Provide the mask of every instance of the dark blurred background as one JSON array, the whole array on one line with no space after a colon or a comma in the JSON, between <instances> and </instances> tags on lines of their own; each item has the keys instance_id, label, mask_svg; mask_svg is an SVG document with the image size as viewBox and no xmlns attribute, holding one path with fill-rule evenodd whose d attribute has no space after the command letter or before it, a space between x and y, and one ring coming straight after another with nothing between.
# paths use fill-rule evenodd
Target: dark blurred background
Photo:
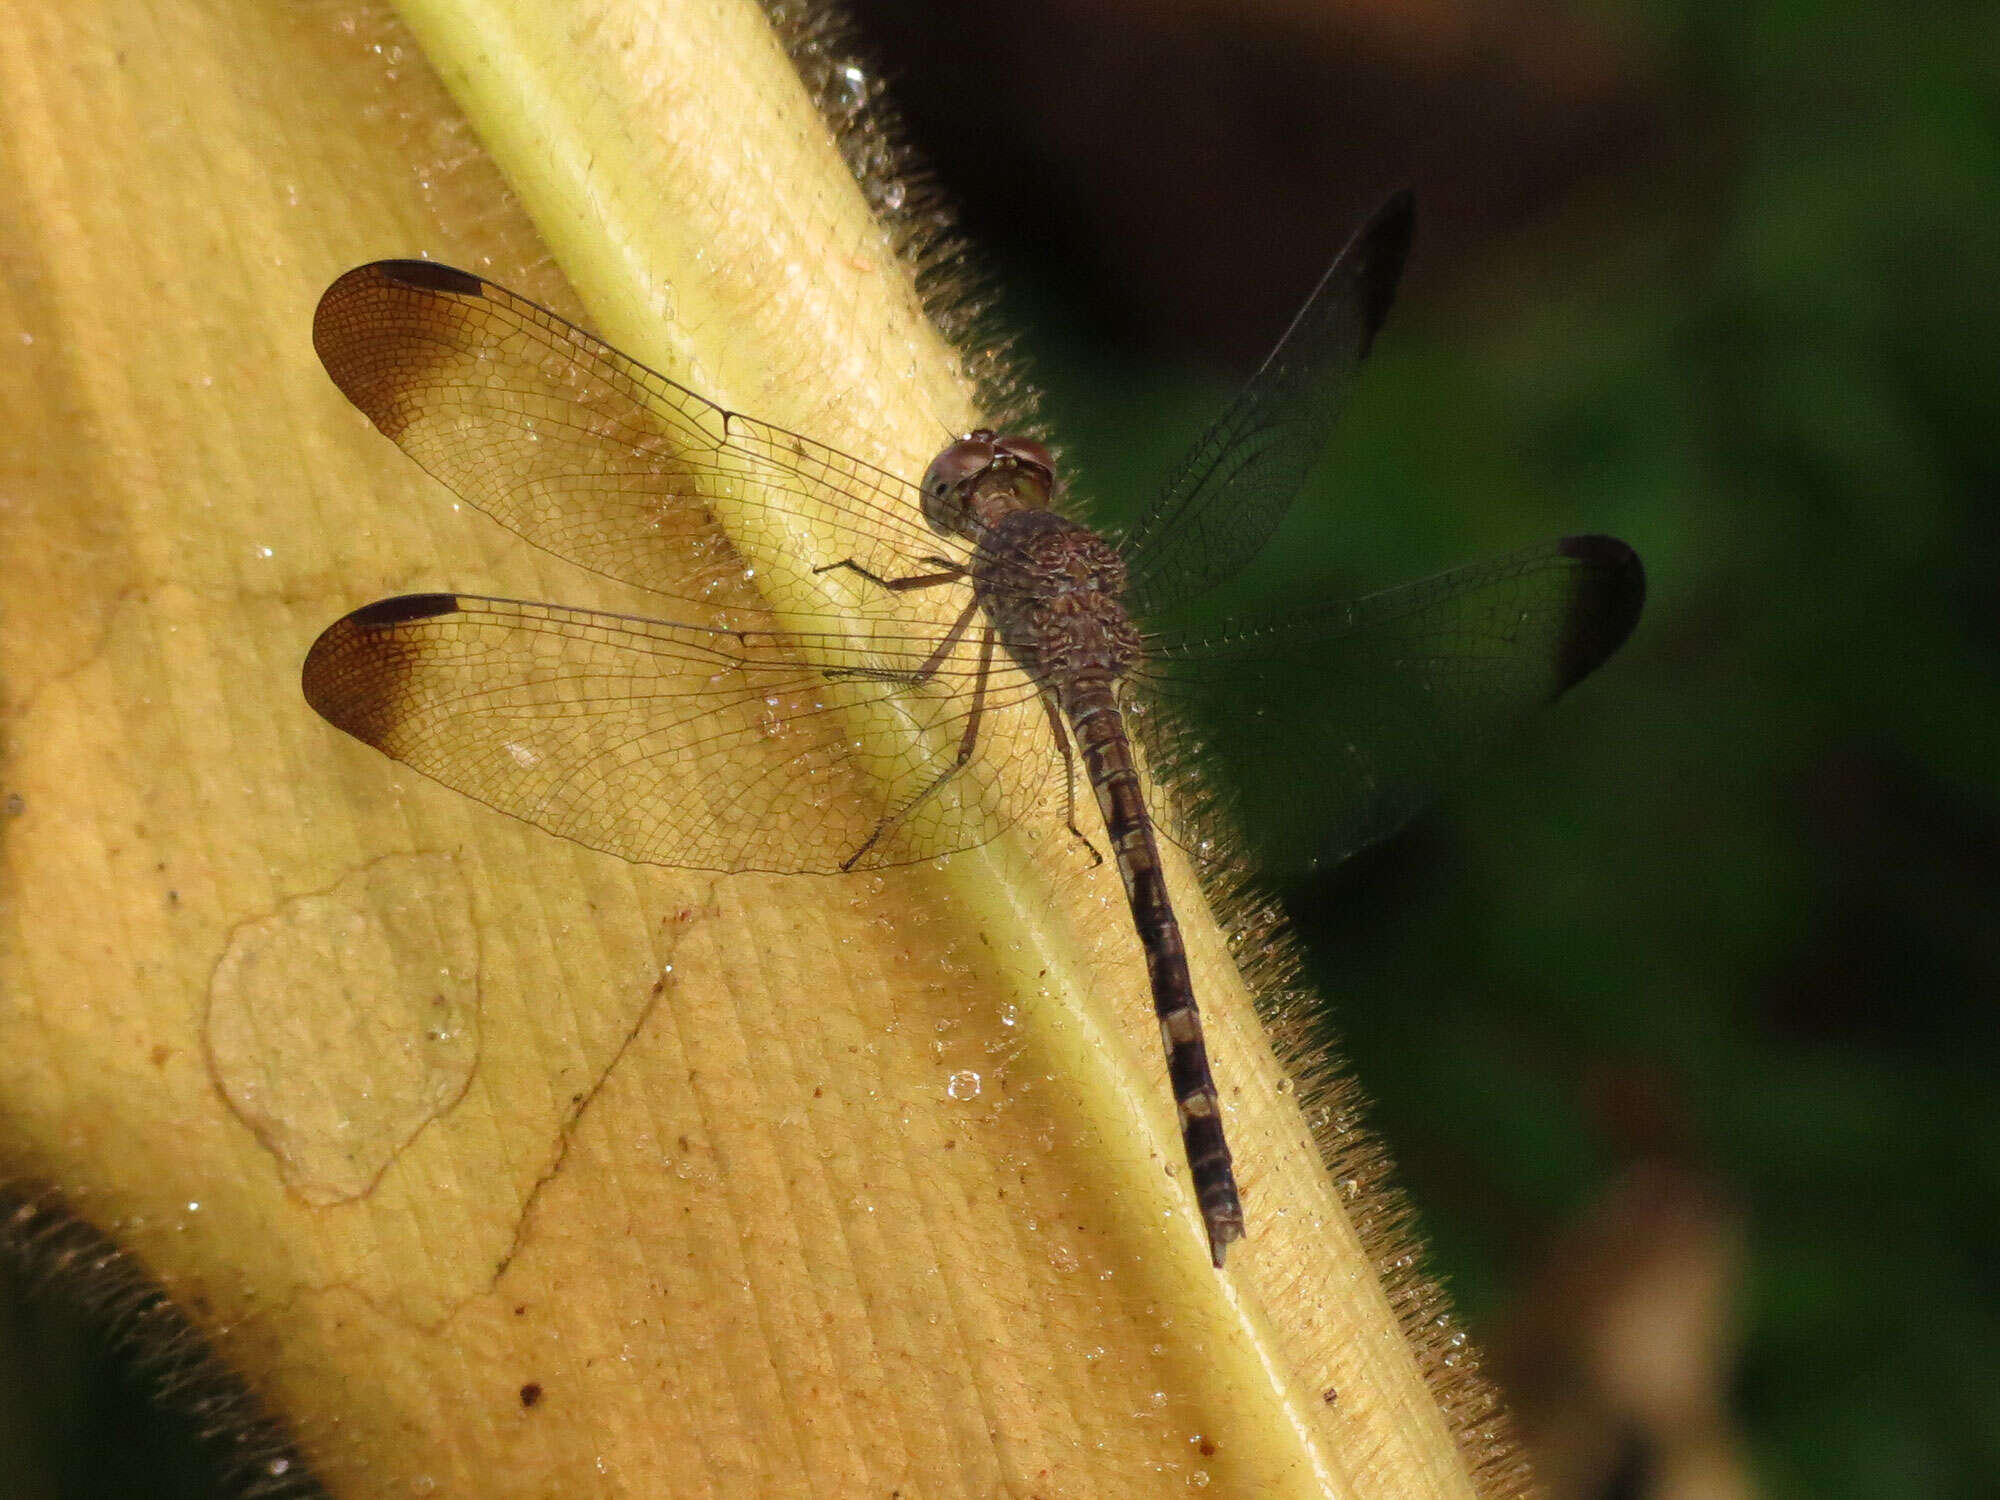
<instances>
[{"instance_id":1,"label":"dark blurred background","mask_svg":"<svg viewBox=\"0 0 2000 1500\"><path fill-rule=\"evenodd\" d=\"M1238 603L1253 609L1380 587L1576 530L1620 534L1647 560L1650 605L1628 649L1395 842L1282 892L1318 991L1460 1305L1519 1404L1557 1497L2000 1495L2000 1110L2000 604L1994 406L2000 371L2000 25L1990 4L1215 0L856 0L860 31L1000 288L1057 434L1107 516L1130 515L1277 335L1338 247L1386 192L1409 184L1420 200L1416 257L1315 490Z\"/></svg>"},{"instance_id":2,"label":"dark blurred background","mask_svg":"<svg viewBox=\"0 0 2000 1500\"><path fill-rule=\"evenodd\" d=\"M1441 1271L1521 1409L1555 1500L2000 1495L2000 1299L1996 1299L2000 1029L2000 619L1993 435L2000 327L2000 28L1990 4L1460 0L855 0L859 56L880 67L1020 331L1053 428L1107 517L1131 514L1272 341L1345 237L1396 186L1419 193L1417 254L1315 491L1238 604L1253 609L1379 587L1576 530L1620 534L1645 556L1652 596L1629 647L1396 841L1282 892L1339 1044L1370 1094ZM97 1472L134 1448L129 1381L50 1312L0 1309L28 1340L56 1339L45 1382L0 1407L29 1413L62 1396L83 1457L34 1495L204 1494L149 1463L150 1487Z\"/></svg>"}]
</instances>

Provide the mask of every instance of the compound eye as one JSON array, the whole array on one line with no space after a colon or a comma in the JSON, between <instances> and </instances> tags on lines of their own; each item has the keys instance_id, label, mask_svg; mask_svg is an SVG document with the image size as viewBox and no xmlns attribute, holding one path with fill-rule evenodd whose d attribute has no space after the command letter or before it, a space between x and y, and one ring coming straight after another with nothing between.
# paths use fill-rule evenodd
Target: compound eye
<instances>
[{"instance_id":1,"label":"compound eye","mask_svg":"<svg viewBox=\"0 0 2000 1500\"><path fill-rule=\"evenodd\" d=\"M1031 438L1018 435L1010 435L999 440L997 445L1000 452L1015 459L1021 464L1039 469L1044 477L1045 484L1053 485L1054 463L1052 455L1046 446Z\"/></svg>"},{"instance_id":2,"label":"compound eye","mask_svg":"<svg viewBox=\"0 0 2000 1500\"><path fill-rule=\"evenodd\" d=\"M927 499L946 499L960 486L980 473L992 463L996 450L991 434L976 432L950 444L931 462L921 486Z\"/></svg>"}]
</instances>

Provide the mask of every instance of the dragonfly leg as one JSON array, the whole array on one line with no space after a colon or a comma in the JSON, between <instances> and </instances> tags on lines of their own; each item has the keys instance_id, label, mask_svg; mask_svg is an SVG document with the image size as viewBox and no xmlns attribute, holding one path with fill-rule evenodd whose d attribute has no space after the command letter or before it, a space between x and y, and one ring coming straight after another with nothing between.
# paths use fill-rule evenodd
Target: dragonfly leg
<instances>
[{"instance_id":1,"label":"dragonfly leg","mask_svg":"<svg viewBox=\"0 0 2000 1500\"><path fill-rule=\"evenodd\" d=\"M861 680L916 685L926 682L934 676L962 638L979 608L979 600L975 597L967 606L938 645L918 667L911 669L860 667L826 669L824 675L830 680ZM984 687L984 669L982 665L980 686Z\"/></svg>"},{"instance_id":2,"label":"dragonfly leg","mask_svg":"<svg viewBox=\"0 0 2000 1500\"><path fill-rule=\"evenodd\" d=\"M900 808L885 816L866 840L842 865L842 870L851 870L887 836L904 823L941 791L970 762L976 746L994 654L995 634L990 625L982 633L979 662L971 704L955 758L936 778ZM971 615L971 609L959 621L947 643L961 634Z\"/></svg>"},{"instance_id":3,"label":"dragonfly leg","mask_svg":"<svg viewBox=\"0 0 2000 1500\"><path fill-rule=\"evenodd\" d=\"M1103 864L1103 856L1079 828L1075 819L1077 800L1076 794L1077 778L1071 742L1062 718L1058 701L1052 690L1043 687L1041 699L1049 720L1051 731L1065 764L1066 827L1090 855L1094 866Z\"/></svg>"},{"instance_id":4,"label":"dragonfly leg","mask_svg":"<svg viewBox=\"0 0 2000 1500\"><path fill-rule=\"evenodd\" d=\"M926 555L918 561L937 565L940 571L891 579L879 576L850 559L815 567L812 571L817 575L839 570L849 571L884 589L899 592L938 586L961 581L967 576L968 570L949 559Z\"/></svg>"}]
</instances>

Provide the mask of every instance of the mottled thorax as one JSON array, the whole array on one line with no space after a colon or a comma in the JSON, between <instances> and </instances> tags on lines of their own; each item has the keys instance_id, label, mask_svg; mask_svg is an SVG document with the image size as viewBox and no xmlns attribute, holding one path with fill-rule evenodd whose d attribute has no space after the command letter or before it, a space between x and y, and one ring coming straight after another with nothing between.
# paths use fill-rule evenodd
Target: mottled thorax
<instances>
[{"instance_id":1,"label":"mottled thorax","mask_svg":"<svg viewBox=\"0 0 2000 1500\"><path fill-rule=\"evenodd\" d=\"M1031 671L1047 673L1057 683L1077 674L1100 679L1121 678L1138 659L1140 638L1124 607L1125 568L1122 558L1106 540L1076 523L1048 510L1017 510L1002 516L982 537L973 575L1008 650Z\"/></svg>"}]
</instances>

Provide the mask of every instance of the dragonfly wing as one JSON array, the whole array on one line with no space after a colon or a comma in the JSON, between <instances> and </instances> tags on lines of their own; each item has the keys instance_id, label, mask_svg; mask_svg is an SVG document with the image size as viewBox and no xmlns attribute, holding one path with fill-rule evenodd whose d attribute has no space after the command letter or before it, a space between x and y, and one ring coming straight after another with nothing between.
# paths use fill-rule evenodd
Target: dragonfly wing
<instances>
[{"instance_id":1,"label":"dragonfly wing","mask_svg":"<svg viewBox=\"0 0 2000 1500\"><path fill-rule=\"evenodd\" d=\"M1185 602L1234 575L1266 546L1325 446L1357 371L1390 307L1414 232L1414 198L1406 190L1389 199L1341 252L1262 367L1188 454L1164 493L1128 533L1121 547L1128 563L1128 601L1134 614L1143 618Z\"/></svg>"},{"instance_id":2,"label":"dragonfly wing","mask_svg":"<svg viewBox=\"0 0 2000 1500\"><path fill-rule=\"evenodd\" d=\"M1160 701L1157 714L1138 718L1150 756L1168 781L1191 763L1197 740L1213 747L1244 788L1226 807L1261 856L1291 866L1334 862L1395 831L1426 804L1477 748L1593 671L1624 642L1637 621L1645 593L1644 570L1632 548L1609 537L1580 536L1255 629L1151 638L1143 683Z\"/></svg>"},{"instance_id":3,"label":"dragonfly wing","mask_svg":"<svg viewBox=\"0 0 2000 1500\"><path fill-rule=\"evenodd\" d=\"M717 504L749 507L784 531L793 520L835 540L829 563L849 558L882 577L929 571L910 561L940 550L940 540L922 524L915 487L831 448L720 408L536 305L472 274L424 261L382 261L351 270L328 287L315 314L314 345L332 379L384 434L451 490L540 548L615 579L700 603L750 603L742 559L718 518Z\"/></svg>"},{"instance_id":4,"label":"dragonfly wing","mask_svg":"<svg viewBox=\"0 0 2000 1500\"><path fill-rule=\"evenodd\" d=\"M858 651L842 636L697 626L469 595L429 594L383 600L336 621L313 645L302 671L305 697L333 725L452 788L564 838L635 861L722 871L827 872L901 864L984 843L1011 821L1012 810L1046 794L1054 752L1044 738L976 756L942 789L933 791L961 743L979 652L969 640L946 655L928 689L884 680L881 648ZM1034 684L1003 658L992 665L984 709L1035 702ZM894 716L887 733L869 732L870 714Z\"/></svg>"}]
</instances>

